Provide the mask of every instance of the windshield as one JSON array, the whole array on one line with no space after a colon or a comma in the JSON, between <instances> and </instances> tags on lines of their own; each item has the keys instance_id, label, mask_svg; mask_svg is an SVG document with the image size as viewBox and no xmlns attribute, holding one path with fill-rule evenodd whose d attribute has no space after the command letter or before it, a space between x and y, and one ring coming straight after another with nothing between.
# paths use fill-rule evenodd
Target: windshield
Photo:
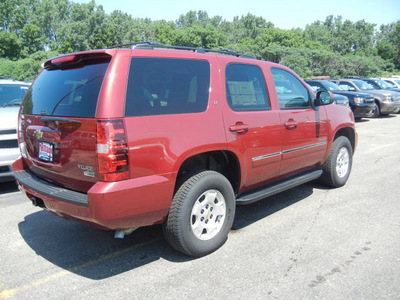
<instances>
[{"instance_id":1,"label":"windshield","mask_svg":"<svg viewBox=\"0 0 400 300\"><path fill-rule=\"evenodd\" d=\"M7 106L20 106L22 102L25 95L29 88L29 85L17 84L1 84L0 87L0 106L6 107Z\"/></svg>"},{"instance_id":2,"label":"windshield","mask_svg":"<svg viewBox=\"0 0 400 300\"><path fill-rule=\"evenodd\" d=\"M395 86L391 86L391 84L390 84L385 81L381 80L377 80L377 82L381 87L383 89L390 89L394 87Z\"/></svg>"},{"instance_id":3,"label":"windshield","mask_svg":"<svg viewBox=\"0 0 400 300\"><path fill-rule=\"evenodd\" d=\"M326 88L330 91L339 91L344 90L336 84L332 82L328 81L324 82L325 89Z\"/></svg>"},{"instance_id":4,"label":"windshield","mask_svg":"<svg viewBox=\"0 0 400 300\"><path fill-rule=\"evenodd\" d=\"M355 80L353 81L356 86L361 90L373 90L373 87L369 84L364 81L359 80Z\"/></svg>"},{"instance_id":5,"label":"windshield","mask_svg":"<svg viewBox=\"0 0 400 300\"><path fill-rule=\"evenodd\" d=\"M389 81L385 80L385 81L390 87L391 88L396 88L396 85L393 83Z\"/></svg>"}]
</instances>

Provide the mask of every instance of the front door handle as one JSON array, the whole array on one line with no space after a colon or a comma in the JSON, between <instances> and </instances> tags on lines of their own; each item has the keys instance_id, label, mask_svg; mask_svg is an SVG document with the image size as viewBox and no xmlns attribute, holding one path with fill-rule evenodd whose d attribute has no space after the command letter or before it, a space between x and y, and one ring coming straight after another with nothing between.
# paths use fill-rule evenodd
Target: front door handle
<instances>
[{"instance_id":1,"label":"front door handle","mask_svg":"<svg viewBox=\"0 0 400 300\"><path fill-rule=\"evenodd\" d=\"M237 122L236 124L229 127L229 130L232 132L236 132L238 134L243 134L247 132L248 130L248 125L241 122Z\"/></svg>"},{"instance_id":2,"label":"front door handle","mask_svg":"<svg viewBox=\"0 0 400 300\"><path fill-rule=\"evenodd\" d=\"M297 128L298 123L292 119L290 119L284 123L285 128L289 130L292 130Z\"/></svg>"}]
</instances>

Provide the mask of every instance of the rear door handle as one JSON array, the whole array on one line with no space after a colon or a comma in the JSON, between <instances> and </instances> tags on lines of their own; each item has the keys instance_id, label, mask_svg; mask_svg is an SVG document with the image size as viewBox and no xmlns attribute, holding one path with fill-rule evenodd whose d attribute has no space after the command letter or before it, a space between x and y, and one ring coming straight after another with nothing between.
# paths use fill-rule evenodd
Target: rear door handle
<instances>
[{"instance_id":1,"label":"rear door handle","mask_svg":"<svg viewBox=\"0 0 400 300\"><path fill-rule=\"evenodd\" d=\"M247 132L248 130L248 125L241 122L237 122L236 124L229 127L229 130L232 132L236 132L238 134L243 134Z\"/></svg>"},{"instance_id":2,"label":"rear door handle","mask_svg":"<svg viewBox=\"0 0 400 300\"><path fill-rule=\"evenodd\" d=\"M290 119L284 123L285 128L289 130L292 130L297 128L298 123L292 119Z\"/></svg>"}]
</instances>

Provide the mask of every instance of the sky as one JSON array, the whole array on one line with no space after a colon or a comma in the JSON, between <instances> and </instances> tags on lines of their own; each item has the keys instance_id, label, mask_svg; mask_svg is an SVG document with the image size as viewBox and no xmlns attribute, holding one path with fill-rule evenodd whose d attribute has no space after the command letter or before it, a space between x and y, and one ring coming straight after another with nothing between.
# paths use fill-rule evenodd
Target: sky
<instances>
[{"instance_id":1,"label":"sky","mask_svg":"<svg viewBox=\"0 0 400 300\"><path fill-rule=\"evenodd\" d=\"M180 15L185 14L191 10L197 11L202 10L206 11L210 18L217 15L221 16L228 21L232 21L235 16L244 16L250 13L254 15L263 17L266 21L270 21L277 27L283 29L299 28L304 29L306 25L318 20L324 21L328 15L343 16L343 20L348 20L355 22L364 19L366 22L376 24L378 29L381 24L385 25L400 20L400 0L189 0L185 1L177 0L95 0L96 5L102 5L106 13L110 13L115 10L119 10L130 15L135 18L149 18L153 21L163 19L169 21L176 21ZM82 3L87 3L91 0L72 0L73 2Z\"/></svg>"}]
</instances>

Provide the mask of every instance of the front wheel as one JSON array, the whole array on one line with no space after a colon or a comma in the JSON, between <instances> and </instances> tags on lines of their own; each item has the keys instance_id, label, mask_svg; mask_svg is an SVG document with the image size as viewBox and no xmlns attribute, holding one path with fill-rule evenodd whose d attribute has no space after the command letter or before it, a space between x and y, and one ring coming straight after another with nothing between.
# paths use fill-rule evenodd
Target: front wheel
<instances>
[{"instance_id":1,"label":"front wheel","mask_svg":"<svg viewBox=\"0 0 400 300\"><path fill-rule=\"evenodd\" d=\"M353 150L350 141L345 136L341 136L334 140L329 156L326 162L323 166L323 174L319 180L324 184L334 188L343 186L346 183L351 171L352 166Z\"/></svg>"},{"instance_id":2,"label":"front wheel","mask_svg":"<svg viewBox=\"0 0 400 300\"><path fill-rule=\"evenodd\" d=\"M220 248L225 242L233 223L235 211L235 196L231 185L227 178L219 173L212 171L204 171L191 177L182 184L173 198L169 214L163 225L163 229L166 240L177 250L187 255L195 257L200 257L208 254Z\"/></svg>"},{"instance_id":3,"label":"front wheel","mask_svg":"<svg viewBox=\"0 0 400 300\"><path fill-rule=\"evenodd\" d=\"M376 101L374 104L374 110L371 115L372 118L376 118L380 116L381 114L379 105L378 105Z\"/></svg>"}]
</instances>

